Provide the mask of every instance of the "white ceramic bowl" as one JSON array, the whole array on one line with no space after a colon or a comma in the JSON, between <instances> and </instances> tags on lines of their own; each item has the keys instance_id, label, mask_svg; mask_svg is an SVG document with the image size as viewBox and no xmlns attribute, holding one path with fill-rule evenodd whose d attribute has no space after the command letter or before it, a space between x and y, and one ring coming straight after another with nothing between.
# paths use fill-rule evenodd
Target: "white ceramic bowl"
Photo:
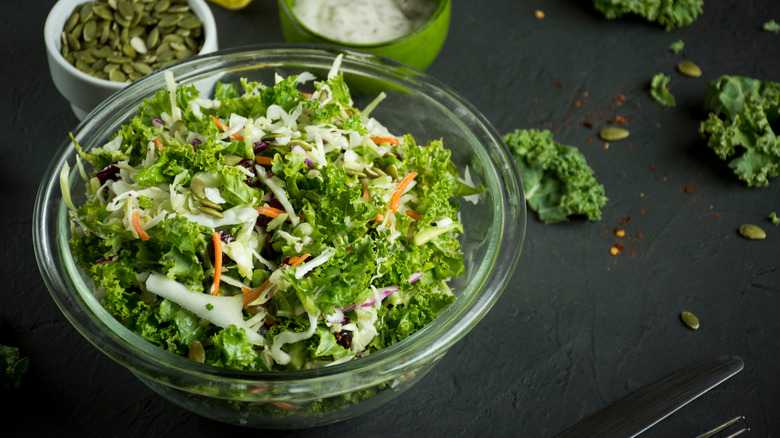
<instances>
[{"instance_id":1,"label":"white ceramic bowl","mask_svg":"<svg viewBox=\"0 0 780 438\"><path fill-rule=\"evenodd\" d=\"M76 6L84 3L89 0L59 0L50 11L44 26L44 37L50 73L53 81L60 94L68 100L73 111L79 120L84 119L86 115L113 93L123 88L129 84L110 81L93 77L79 70L74 66L67 62L61 54L61 34L67 20ZM217 30L213 15L205 0L189 0L188 2L193 13L203 22L204 30L204 43L199 55L216 51L218 47L217 38Z\"/></svg>"}]
</instances>

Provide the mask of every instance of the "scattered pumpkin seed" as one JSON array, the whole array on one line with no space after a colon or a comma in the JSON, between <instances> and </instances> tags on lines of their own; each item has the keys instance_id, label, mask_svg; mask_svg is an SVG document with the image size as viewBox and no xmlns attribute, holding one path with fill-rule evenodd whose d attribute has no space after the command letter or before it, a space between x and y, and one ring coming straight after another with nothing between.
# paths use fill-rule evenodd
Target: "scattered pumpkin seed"
<instances>
[{"instance_id":1,"label":"scattered pumpkin seed","mask_svg":"<svg viewBox=\"0 0 780 438\"><path fill-rule=\"evenodd\" d=\"M217 218L223 218L224 216L221 212L215 209L201 205L199 208L201 212ZM202 199L201 202L203 201Z\"/></svg>"},{"instance_id":2,"label":"scattered pumpkin seed","mask_svg":"<svg viewBox=\"0 0 780 438\"><path fill-rule=\"evenodd\" d=\"M683 311L681 314L681 319L686 326L693 330L697 330L700 325L698 318L692 313L688 311Z\"/></svg>"},{"instance_id":3,"label":"scattered pumpkin seed","mask_svg":"<svg viewBox=\"0 0 780 438\"><path fill-rule=\"evenodd\" d=\"M616 141L624 139L629 136L629 132L627 129L615 127L608 127L601 130L600 135L601 139L605 141Z\"/></svg>"},{"instance_id":4,"label":"scattered pumpkin seed","mask_svg":"<svg viewBox=\"0 0 780 438\"><path fill-rule=\"evenodd\" d=\"M399 176L397 168L394 164L390 164L383 170L394 179L397 179Z\"/></svg>"},{"instance_id":5,"label":"scattered pumpkin seed","mask_svg":"<svg viewBox=\"0 0 780 438\"><path fill-rule=\"evenodd\" d=\"M204 199L205 195L206 183L198 177L193 177L190 182L190 188L194 195L200 199Z\"/></svg>"},{"instance_id":6,"label":"scattered pumpkin seed","mask_svg":"<svg viewBox=\"0 0 780 438\"><path fill-rule=\"evenodd\" d=\"M202 206L218 211L222 211L223 207L222 206L207 199L200 199L199 203L200 202Z\"/></svg>"},{"instance_id":7,"label":"scattered pumpkin seed","mask_svg":"<svg viewBox=\"0 0 780 438\"><path fill-rule=\"evenodd\" d=\"M201 363L205 363L205 350L203 346L199 341L195 340L189 345L188 352L188 357L192 360Z\"/></svg>"},{"instance_id":8,"label":"scattered pumpkin seed","mask_svg":"<svg viewBox=\"0 0 780 438\"><path fill-rule=\"evenodd\" d=\"M766 232L761 228L755 225L751 224L744 224L739 227L739 233L744 237L753 240L760 240L766 238Z\"/></svg>"},{"instance_id":9,"label":"scattered pumpkin seed","mask_svg":"<svg viewBox=\"0 0 780 438\"><path fill-rule=\"evenodd\" d=\"M687 76L692 77L698 78L702 75L702 71L697 65L692 62L688 61L683 61L678 64L678 70L683 74Z\"/></svg>"},{"instance_id":10,"label":"scattered pumpkin seed","mask_svg":"<svg viewBox=\"0 0 780 438\"><path fill-rule=\"evenodd\" d=\"M308 142L301 140L291 140L289 143L291 147L296 146L300 147L306 151L312 151L312 147Z\"/></svg>"}]
</instances>

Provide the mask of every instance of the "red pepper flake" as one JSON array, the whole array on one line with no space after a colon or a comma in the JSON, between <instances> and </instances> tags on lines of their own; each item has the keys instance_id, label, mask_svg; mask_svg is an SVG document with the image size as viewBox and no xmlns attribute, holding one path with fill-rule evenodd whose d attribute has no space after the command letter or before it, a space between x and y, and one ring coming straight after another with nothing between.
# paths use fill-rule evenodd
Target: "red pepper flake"
<instances>
[{"instance_id":1,"label":"red pepper flake","mask_svg":"<svg viewBox=\"0 0 780 438\"><path fill-rule=\"evenodd\" d=\"M585 141L589 144L592 144L593 140L590 138L589 138Z\"/></svg>"},{"instance_id":2,"label":"red pepper flake","mask_svg":"<svg viewBox=\"0 0 780 438\"><path fill-rule=\"evenodd\" d=\"M714 213L714 217L720 217L720 213Z\"/></svg>"},{"instance_id":3,"label":"red pepper flake","mask_svg":"<svg viewBox=\"0 0 780 438\"><path fill-rule=\"evenodd\" d=\"M655 171L656 169L654 165L651 164L650 163L649 168L651 171Z\"/></svg>"},{"instance_id":4,"label":"red pepper flake","mask_svg":"<svg viewBox=\"0 0 780 438\"><path fill-rule=\"evenodd\" d=\"M555 87L556 87L560 89L564 88L563 87L563 84L560 82L555 82Z\"/></svg>"},{"instance_id":5,"label":"red pepper flake","mask_svg":"<svg viewBox=\"0 0 780 438\"><path fill-rule=\"evenodd\" d=\"M689 193L689 194L693 192L693 188L688 186L684 188L685 193Z\"/></svg>"},{"instance_id":6,"label":"red pepper flake","mask_svg":"<svg viewBox=\"0 0 780 438\"><path fill-rule=\"evenodd\" d=\"M589 122L583 122L583 126L588 129L592 129L593 128L593 124Z\"/></svg>"},{"instance_id":7,"label":"red pepper flake","mask_svg":"<svg viewBox=\"0 0 780 438\"><path fill-rule=\"evenodd\" d=\"M628 122L625 118L616 115L615 118L615 122L620 124L623 125L627 125L628 123Z\"/></svg>"},{"instance_id":8,"label":"red pepper flake","mask_svg":"<svg viewBox=\"0 0 780 438\"><path fill-rule=\"evenodd\" d=\"M574 100L573 105L574 107L578 107L583 103L579 100L575 101Z\"/></svg>"},{"instance_id":9,"label":"red pepper flake","mask_svg":"<svg viewBox=\"0 0 780 438\"><path fill-rule=\"evenodd\" d=\"M640 239L642 239L644 237L642 232L637 232L636 237Z\"/></svg>"},{"instance_id":10,"label":"red pepper flake","mask_svg":"<svg viewBox=\"0 0 780 438\"><path fill-rule=\"evenodd\" d=\"M625 246L619 243L617 243L613 246L620 251L623 251L625 248Z\"/></svg>"},{"instance_id":11,"label":"red pepper flake","mask_svg":"<svg viewBox=\"0 0 780 438\"><path fill-rule=\"evenodd\" d=\"M622 219L621 225L623 225L631 220L631 217L629 216L624 216Z\"/></svg>"}]
</instances>

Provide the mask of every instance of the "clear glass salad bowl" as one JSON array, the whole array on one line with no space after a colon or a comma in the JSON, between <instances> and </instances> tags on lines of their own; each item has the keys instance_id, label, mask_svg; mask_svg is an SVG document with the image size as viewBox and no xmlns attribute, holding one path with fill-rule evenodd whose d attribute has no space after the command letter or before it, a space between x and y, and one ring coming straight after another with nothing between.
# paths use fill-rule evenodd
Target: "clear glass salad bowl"
<instances>
[{"instance_id":1,"label":"clear glass salad bowl","mask_svg":"<svg viewBox=\"0 0 780 438\"><path fill-rule=\"evenodd\" d=\"M49 166L36 199L33 219L35 252L41 274L55 302L77 330L104 354L124 366L160 395L202 416L232 424L278 429L310 427L341 421L367 412L393 399L422 378L443 357L448 349L466 334L486 315L505 287L517 263L524 236L526 221L521 182L501 136L474 107L446 86L423 73L395 61L362 52L323 46L279 45L226 50L188 60L170 68L179 82L196 85L204 95L210 95L216 82L237 82L241 77L273 85L275 72L287 76L307 71L321 78L326 76L339 52L344 55L341 67L358 109L364 107L383 91L388 95L371 114L393 132L412 134L419 143L442 138L462 176L468 170L471 180L485 189L475 202L462 200L460 215L465 228L461 239L467 273L450 283L457 298L437 319L412 336L372 355L321 369L283 372L244 372L204 365L160 349L124 327L104 310L93 294L94 287L75 261L69 245L70 225L60 184L69 184L76 204L83 202L84 182L73 171L70 180L61 181L60 172L65 163L75 166L76 150L71 140L65 141ZM85 149L101 146L134 115L139 104L165 85L163 72L154 73L128 86L93 110L73 132L73 139Z\"/></svg>"}]
</instances>

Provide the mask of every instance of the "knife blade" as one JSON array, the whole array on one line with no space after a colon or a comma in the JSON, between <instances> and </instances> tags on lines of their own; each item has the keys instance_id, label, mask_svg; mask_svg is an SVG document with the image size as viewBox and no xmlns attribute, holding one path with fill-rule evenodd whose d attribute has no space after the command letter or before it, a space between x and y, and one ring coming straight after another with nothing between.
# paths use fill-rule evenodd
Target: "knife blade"
<instances>
[{"instance_id":1,"label":"knife blade","mask_svg":"<svg viewBox=\"0 0 780 438\"><path fill-rule=\"evenodd\" d=\"M608 438L620 438L635 437L687 404L742 370L744 366L742 359L736 356L724 356L694 364L634 393L588 418L562 433L556 438L587 438L591 437Z\"/></svg>"}]
</instances>

